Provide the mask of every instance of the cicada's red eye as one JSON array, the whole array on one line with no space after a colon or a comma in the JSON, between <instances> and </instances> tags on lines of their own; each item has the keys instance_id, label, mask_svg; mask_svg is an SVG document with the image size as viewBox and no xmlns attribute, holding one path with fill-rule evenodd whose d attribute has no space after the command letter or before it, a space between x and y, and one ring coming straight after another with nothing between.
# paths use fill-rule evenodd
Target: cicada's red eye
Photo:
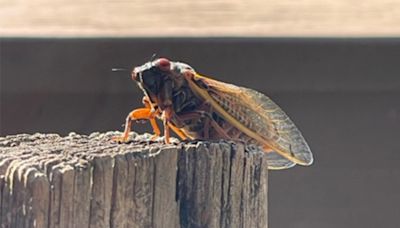
<instances>
[{"instance_id":1,"label":"cicada's red eye","mask_svg":"<svg viewBox=\"0 0 400 228\"><path fill-rule=\"evenodd\" d=\"M165 71L169 71L170 69L170 61L168 59L164 58L161 58L157 60L156 64L161 70Z\"/></svg>"}]
</instances>

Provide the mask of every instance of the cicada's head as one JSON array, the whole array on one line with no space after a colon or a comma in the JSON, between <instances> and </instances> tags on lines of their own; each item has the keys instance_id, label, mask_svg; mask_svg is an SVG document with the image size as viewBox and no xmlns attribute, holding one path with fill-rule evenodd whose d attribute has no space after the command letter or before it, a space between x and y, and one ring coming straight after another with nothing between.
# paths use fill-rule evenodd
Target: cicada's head
<instances>
[{"instance_id":1,"label":"cicada's head","mask_svg":"<svg viewBox=\"0 0 400 228\"><path fill-rule=\"evenodd\" d=\"M179 86L184 79L184 73L189 70L194 72L193 68L186 64L178 62L173 62L165 58L160 58L153 61L148 62L140 66L134 68L131 75L133 80L137 82L140 88L149 96L156 95L160 92L166 82L169 81L173 82L174 86Z\"/></svg>"}]
</instances>

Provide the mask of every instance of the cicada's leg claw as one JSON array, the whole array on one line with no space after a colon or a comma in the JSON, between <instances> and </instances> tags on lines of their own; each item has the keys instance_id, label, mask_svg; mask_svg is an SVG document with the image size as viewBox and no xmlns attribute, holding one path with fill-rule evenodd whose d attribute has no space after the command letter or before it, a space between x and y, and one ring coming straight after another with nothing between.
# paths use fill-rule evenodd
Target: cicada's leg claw
<instances>
[{"instance_id":1,"label":"cicada's leg claw","mask_svg":"<svg viewBox=\"0 0 400 228\"><path fill-rule=\"evenodd\" d=\"M150 141L157 141L157 138L161 135L157 134L154 134L150 139Z\"/></svg>"},{"instance_id":2,"label":"cicada's leg claw","mask_svg":"<svg viewBox=\"0 0 400 228\"><path fill-rule=\"evenodd\" d=\"M119 136L116 136L112 137L112 141L119 143L125 143L129 141L129 137L127 137L123 135Z\"/></svg>"}]
</instances>

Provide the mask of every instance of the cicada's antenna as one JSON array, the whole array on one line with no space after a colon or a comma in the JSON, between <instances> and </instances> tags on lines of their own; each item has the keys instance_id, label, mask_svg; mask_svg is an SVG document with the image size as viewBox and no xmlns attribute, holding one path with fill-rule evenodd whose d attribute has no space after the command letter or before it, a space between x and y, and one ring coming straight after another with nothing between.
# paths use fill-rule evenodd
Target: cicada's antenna
<instances>
[{"instance_id":1,"label":"cicada's antenna","mask_svg":"<svg viewBox=\"0 0 400 228\"><path fill-rule=\"evenodd\" d=\"M112 67L111 72L116 73L120 72L124 73L121 75L126 75L126 74L130 75L130 71L128 69L124 68L113 68Z\"/></svg>"},{"instance_id":2,"label":"cicada's antenna","mask_svg":"<svg viewBox=\"0 0 400 228\"><path fill-rule=\"evenodd\" d=\"M129 72L129 70L125 68L112 68L111 71L114 72Z\"/></svg>"},{"instance_id":3,"label":"cicada's antenna","mask_svg":"<svg viewBox=\"0 0 400 228\"><path fill-rule=\"evenodd\" d=\"M157 53L153 53L153 54L150 59L150 62L154 61L157 56Z\"/></svg>"}]
</instances>

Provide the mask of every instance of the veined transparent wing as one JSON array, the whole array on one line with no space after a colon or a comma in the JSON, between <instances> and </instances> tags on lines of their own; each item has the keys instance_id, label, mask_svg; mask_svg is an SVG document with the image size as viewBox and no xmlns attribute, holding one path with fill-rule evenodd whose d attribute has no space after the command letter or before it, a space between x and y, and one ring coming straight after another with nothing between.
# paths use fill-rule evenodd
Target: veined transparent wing
<instances>
[{"instance_id":1,"label":"veined transparent wing","mask_svg":"<svg viewBox=\"0 0 400 228\"><path fill-rule=\"evenodd\" d=\"M196 74L195 80L199 86L207 90L208 95L230 115L241 124L241 128L247 134L258 141L261 145L265 145L273 150L269 155L272 169L288 168L295 164L306 165L311 165L313 162L313 156L309 147L301 133L295 125L280 107L276 104L268 97L263 94L251 89L217 81L209 78L201 76Z\"/></svg>"}]
</instances>

